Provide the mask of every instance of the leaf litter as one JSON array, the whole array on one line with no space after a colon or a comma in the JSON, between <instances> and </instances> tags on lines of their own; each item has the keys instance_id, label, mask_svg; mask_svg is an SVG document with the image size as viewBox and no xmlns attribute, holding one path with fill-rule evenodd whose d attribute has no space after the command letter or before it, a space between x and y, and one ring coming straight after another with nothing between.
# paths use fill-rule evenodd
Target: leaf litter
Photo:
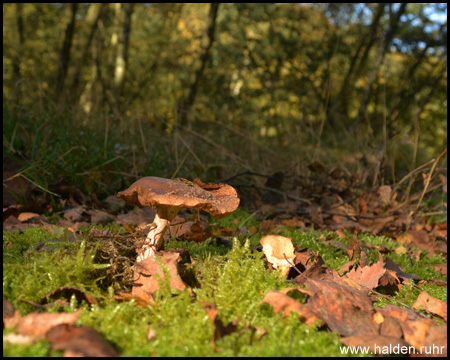
<instances>
[{"instance_id":1,"label":"leaf litter","mask_svg":"<svg viewBox=\"0 0 450 360\"><path fill-rule=\"evenodd\" d=\"M378 297L390 297L411 281L418 283L421 279L413 273L407 273L389 256L382 257L381 253L392 253L384 244L374 245L361 240L358 234L382 235L395 240L400 245L395 253L408 254L411 260L419 261L424 250L429 257L436 253L446 256L447 229L446 222L427 224L423 218L406 216L411 205L400 197L397 187L385 185L362 195L360 188L356 187L357 176L338 175L336 171L325 174L325 169L315 167L321 174L321 181L297 178L297 193L282 188L289 176L273 176L276 192L264 192L264 186L258 195L241 193L244 203L249 196L262 211L255 217L261 221L259 228L254 226L215 226L198 219L186 220L190 215L179 216L166 236L201 243L214 236L217 244L231 242L232 237L274 233L284 229L314 230L332 230L340 241L333 237L324 237L321 241L346 252L350 260L335 271L328 267L317 251L296 247L287 279L297 286L293 289L271 290L265 294L261 304L267 303L284 316L296 313L300 321L310 326L325 327L341 336L342 343L348 346L413 345L416 349L431 344L446 344L446 327L418 313L418 309L447 321L446 303L431 296L423 290L411 309L390 304L383 308L373 306ZM180 292L187 290L193 295L191 288L197 284L195 279L189 278L185 265L192 261L189 255L183 257L180 252L161 252L159 259L137 264L123 258L134 258L138 242L145 237L147 231L139 227L152 221L155 211L147 208L130 208L111 196L101 204L69 184L58 184L51 189L67 196L60 200L63 210L55 226L41 215L50 209L48 203L34 193L36 188L14 177L3 186L8 195L4 208L4 231L22 231L28 227L42 227L58 235L64 228L74 234L90 223L107 224L112 222L123 224L128 233L120 235L93 229L91 235L95 240L108 240L108 244L100 247L100 256L112 258L116 278L118 271L122 273L119 288L129 288L131 292L116 291L116 300L134 300L143 306L153 305L155 295L164 287ZM30 337L34 340L50 334L52 348L66 350L66 354L92 356L118 354L92 329L72 325L80 313L30 314L22 318L18 314L6 315L4 301L4 326L15 328L21 335ZM213 345L218 352L217 340L237 331L239 320L234 320L225 327L214 304L201 303L214 326ZM50 299L63 296L59 304L64 306L72 295L91 304L97 301L82 291L67 287L58 289L35 306L36 310L44 309ZM288 295L294 291L303 294L305 302L300 302ZM446 265L434 265L446 277ZM33 197L29 205L21 205L25 197ZM379 252L377 261L372 256L374 251ZM91 345L88 339L104 345ZM247 323L243 328L256 330ZM354 233L350 240L346 234L350 232ZM91 352L95 346L100 353ZM259 329L262 334L269 330ZM267 189L273 188L266 182ZM125 251L129 256L121 256Z\"/></svg>"}]
</instances>

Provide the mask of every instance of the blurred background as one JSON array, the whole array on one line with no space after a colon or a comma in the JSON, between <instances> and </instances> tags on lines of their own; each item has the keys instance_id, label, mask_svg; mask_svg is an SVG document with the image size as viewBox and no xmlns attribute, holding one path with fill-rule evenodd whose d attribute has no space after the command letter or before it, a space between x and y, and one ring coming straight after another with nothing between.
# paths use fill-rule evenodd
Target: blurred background
<instances>
[{"instance_id":1,"label":"blurred background","mask_svg":"<svg viewBox=\"0 0 450 360\"><path fill-rule=\"evenodd\" d=\"M289 176L310 176L339 169L349 176L357 174L359 184L375 185L392 184L436 158L447 147L447 3L266 4L125 4L69 3L29 4L3 3L3 138L4 180L17 175L50 194L56 184L71 184L85 192L103 198L124 188L141 176L200 178L204 181L226 181L238 174L260 174L257 183L277 189L276 181ZM446 154L435 171L446 170Z\"/></svg>"}]
</instances>

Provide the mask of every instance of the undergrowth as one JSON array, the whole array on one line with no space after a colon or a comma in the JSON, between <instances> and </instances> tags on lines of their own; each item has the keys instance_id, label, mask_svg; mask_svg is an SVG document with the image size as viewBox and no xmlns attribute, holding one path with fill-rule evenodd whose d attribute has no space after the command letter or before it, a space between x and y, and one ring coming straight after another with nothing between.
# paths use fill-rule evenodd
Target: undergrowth
<instances>
[{"instance_id":1,"label":"undergrowth","mask_svg":"<svg viewBox=\"0 0 450 360\"><path fill-rule=\"evenodd\" d=\"M199 286L193 289L195 296L190 296L187 290L175 294L163 285L156 295L154 306L141 307L133 300L129 302L119 302L114 299L115 286L105 286L104 277L111 265L103 262L99 263L97 254L100 250L98 244L93 244L88 231L75 242L65 241L64 233L60 235L61 242L52 241L55 235L41 229L31 228L19 233L3 232L3 299L11 300L22 316L35 310L26 301L38 302L56 288L64 286L76 286L98 299L98 305L78 304L73 297L70 306L46 311L75 311L81 307L85 309L75 325L87 325L99 331L124 356L340 356L338 334L302 324L295 315L286 318L274 313L270 305L261 305L261 300L268 291L292 286L277 272L270 272L265 266L262 253L253 249L264 234L258 234L248 237L241 236L234 238L232 250L209 240L203 243L183 242L171 239L166 243L166 248L189 248L194 263L189 265L195 272ZM320 241L320 235L331 236L345 243L346 239L338 238L332 233L305 232L285 229L280 235L292 237L293 243L299 246L318 251L328 266L337 269L349 260L346 252ZM441 276L430 265L445 263L446 259L436 255L429 257L424 255L412 267L407 255L392 253L388 255L408 272L412 272L424 280ZM376 306L384 306L389 302L396 304L396 299L411 306L423 290L443 301L447 300L446 288L438 287L434 284L425 283L418 286L406 285L391 300L381 299ZM238 321L238 331L216 341L217 350L212 343L214 328L203 307L204 301L216 305L219 315L225 326L232 321ZM41 341L33 345L12 345L4 342L4 356L61 356L60 352L51 351L47 342ZM218 226L234 225L233 219L239 218L249 226L258 223L251 214L240 211L238 215L218 221ZM384 237L360 235L361 239L376 245L383 244L392 251L398 244ZM39 251L34 247L41 241L52 247L46 251ZM148 340L148 335L151 331L157 335ZM268 332L261 336L260 328ZM12 331L8 328L3 335Z\"/></svg>"}]
</instances>

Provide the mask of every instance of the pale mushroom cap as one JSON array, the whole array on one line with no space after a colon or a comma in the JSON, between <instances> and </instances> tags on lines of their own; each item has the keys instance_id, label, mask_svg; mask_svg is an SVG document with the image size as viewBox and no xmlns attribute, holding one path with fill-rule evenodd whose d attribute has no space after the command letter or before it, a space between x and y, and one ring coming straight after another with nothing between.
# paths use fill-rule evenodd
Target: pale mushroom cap
<instances>
[{"instance_id":1,"label":"pale mushroom cap","mask_svg":"<svg viewBox=\"0 0 450 360\"><path fill-rule=\"evenodd\" d=\"M155 207L159 205L183 208L193 208L205 211L217 218L225 217L237 209L240 201L234 188L225 184L205 184L197 179L193 183L185 179L179 179L173 180L156 177L144 177L134 183L127 189L118 193L118 197L133 205L139 206L148 206Z\"/></svg>"},{"instance_id":2,"label":"pale mushroom cap","mask_svg":"<svg viewBox=\"0 0 450 360\"><path fill-rule=\"evenodd\" d=\"M287 259L291 260L295 258L294 249L291 238L286 237L278 235L268 235L263 237L260 241L263 246L263 251L266 256L268 260L275 268L282 267L291 267L292 260L291 263L287 261L284 256L285 254Z\"/></svg>"}]
</instances>

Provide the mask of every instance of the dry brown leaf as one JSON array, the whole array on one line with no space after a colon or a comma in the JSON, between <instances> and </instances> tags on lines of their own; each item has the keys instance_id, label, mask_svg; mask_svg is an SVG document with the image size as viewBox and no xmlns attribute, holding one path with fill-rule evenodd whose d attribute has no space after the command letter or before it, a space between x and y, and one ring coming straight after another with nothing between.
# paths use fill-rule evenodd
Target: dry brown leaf
<instances>
[{"instance_id":1,"label":"dry brown leaf","mask_svg":"<svg viewBox=\"0 0 450 360\"><path fill-rule=\"evenodd\" d=\"M226 327L220 318L219 319L218 313L219 313L215 305L203 300L202 305L213 324L214 328L214 333L212 341L214 347L216 351L220 351L216 344L217 340L236 331L237 330L238 320L231 321Z\"/></svg>"},{"instance_id":2,"label":"dry brown leaf","mask_svg":"<svg viewBox=\"0 0 450 360\"><path fill-rule=\"evenodd\" d=\"M18 220L22 222L27 222L31 220L32 219L40 218L43 219L39 214L31 212L23 212L18 215Z\"/></svg>"},{"instance_id":3,"label":"dry brown leaf","mask_svg":"<svg viewBox=\"0 0 450 360\"><path fill-rule=\"evenodd\" d=\"M447 303L441 300L435 298L429 295L426 291L422 291L413 306L413 308L418 309L422 307L424 309L443 318L447 322Z\"/></svg>"},{"instance_id":4,"label":"dry brown leaf","mask_svg":"<svg viewBox=\"0 0 450 360\"><path fill-rule=\"evenodd\" d=\"M314 314L308 307L307 305L303 304L298 301L279 291L274 290L270 290L263 298L262 303L267 303L273 307L275 313L283 312L284 316L289 316L291 312L297 313L301 321L310 326L322 320Z\"/></svg>"},{"instance_id":5,"label":"dry brown leaf","mask_svg":"<svg viewBox=\"0 0 450 360\"><path fill-rule=\"evenodd\" d=\"M380 254L379 261L371 266L359 267L348 272L345 276L346 277L353 280L359 284L367 288L372 289L376 288L378 286L379 280L384 274L386 270L384 268L384 263L383 259Z\"/></svg>"},{"instance_id":6,"label":"dry brown leaf","mask_svg":"<svg viewBox=\"0 0 450 360\"><path fill-rule=\"evenodd\" d=\"M407 279L408 280L420 280L420 278L416 275L411 273L405 273L401 267L393 261L390 257L386 257L385 262L385 268L394 272L397 277L403 280Z\"/></svg>"},{"instance_id":7,"label":"dry brown leaf","mask_svg":"<svg viewBox=\"0 0 450 360\"><path fill-rule=\"evenodd\" d=\"M154 305L154 302L152 296L148 295L145 296L145 298L139 297L141 296L134 295L131 293L118 292L120 293L118 293L114 295L114 299L118 300L119 301L129 301L133 300L140 306L145 307L149 305Z\"/></svg>"},{"instance_id":8,"label":"dry brown leaf","mask_svg":"<svg viewBox=\"0 0 450 360\"><path fill-rule=\"evenodd\" d=\"M193 222L189 230L188 234L184 235L185 236L181 238L191 241L194 241L198 243L204 242L206 240L212 236L213 234L212 230L208 223L204 221L196 221L194 222Z\"/></svg>"},{"instance_id":9,"label":"dry brown leaf","mask_svg":"<svg viewBox=\"0 0 450 360\"><path fill-rule=\"evenodd\" d=\"M44 337L48 330L57 325L64 324L73 324L81 314L83 310L81 309L72 313L32 313L25 316L21 317L18 311L16 311L14 317L6 318L4 319L5 327L13 327L22 335L32 336L39 339Z\"/></svg>"},{"instance_id":10,"label":"dry brown leaf","mask_svg":"<svg viewBox=\"0 0 450 360\"><path fill-rule=\"evenodd\" d=\"M372 335L378 334L378 324L374 323L372 317L373 308L370 298L356 289L345 285L334 282L308 279L305 283L307 290L314 294L308 300L307 306L314 313L325 322L330 329L343 336Z\"/></svg>"},{"instance_id":11,"label":"dry brown leaf","mask_svg":"<svg viewBox=\"0 0 450 360\"><path fill-rule=\"evenodd\" d=\"M87 210L87 212L91 217L91 221L92 223L103 224L107 224L116 221L116 217L105 211L96 209L89 209L91 210Z\"/></svg>"},{"instance_id":12,"label":"dry brown leaf","mask_svg":"<svg viewBox=\"0 0 450 360\"><path fill-rule=\"evenodd\" d=\"M434 265L430 266L432 267L438 272L443 275L447 277L447 264L441 264L437 265Z\"/></svg>"},{"instance_id":13,"label":"dry brown leaf","mask_svg":"<svg viewBox=\"0 0 450 360\"><path fill-rule=\"evenodd\" d=\"M259 232L264 233L270 233L276 231L279 227L280 226L276 224L274 220L263 220L261 224L259 230Z\"/></svg>"},{"instance_id":14,"label":"dry brown leaf","mask_svg":"<svg viewBox=\"0 0 450 360\"><path fill-rule=\"evenodd\" d=\"M383 275L379 280L379 285L384 289L387 294L392 295L393 295L399 290L400 286L400 279L397 277L395 272L391 270L386 269L386 271Z\"/></svg>"},{"instance_id":15,"label":"dry brown leaf","mask_svg":"<svg viewBox=\"0 0 450 360\"><path fill-rule=\"evenodd\" d=\"M64 323L53 327L47 332L45 337L50 343L51 348L54 350L65 350L66 352L70 352L70 355L77 354L77 356L90 357L117 357L119 356L117 352L103 337L100 333L93 329L86 326L77 327L73 325Z\"/></svg>"},{"instance_id":16,"label":"dry brown leaf","mask_svg":"<svg viewBox=\"0 0 450 360\"><path fill-rule=\"evenodd\" d=\"M428 332L425 341L425 346L429 349L434 349L434 356L440 356L447 357L447 325L440 325L438 326L433 326Z\"/></svg>"},{"instance_id":17,"label":"dry brown leaf","mask_svg":"<svg viewBox=\"0 0 450 360\"><path fill-rule=\"evenodd\" d=\"M343 275L351 269L356 262L358 260L356 259L352 260L351 260L345 264L339 269L338 274L342 276Z\"/></svg>"},{"instance_id":18,"label":"dry brown leaf","mask_svg":"<svg viewBox=\"0 0 450 360\"><path fill-rule=\"evenodd\" d=\"M145 225L152 223L156 214L156 208L146 207L137 208L126 213L117 215L117 223L122 224L131 224L136 226Z\"/></svg>"},{"instance_id":19,"label":"dry brown leaf","mask_svg":"<svg viewBox=\"0 0 450 360\"><path fill-rule=\"evenodd\" d=\"M334 270L330 268L323 264L314 264L305 270L302 275L300 274L294 278L294 284L304 284L306 281L306 279L325 280L333 281L338 273Z\"/></svg>"},{"instance_id":20,"label":"dry brown leaf","mask_svg":"<svg viewBox=\"0 0 450 360\"><path fill-rule=\"evenodd\" d=\"M295 257L293 261L296 266L302 271L308 268L314 264L314 261L310 259L314 256L314 254L311 250L305 249L297 249L295 250L294 251Z\"/></svg>"},{"instance_id":21,"label":"dry brown leaf","mask_svg":"<svg viewBox=\"0 0 450 360\"><path fill-rule=\"evenodd\" d=\"M385 307L377 310L384 316L386 322L386 319L391 317L397 320L401 327L404 338L406 342L413 346L418 350L425 345L427 334L431 327L437 326L432 320L421 317L413 311L408 309L398 307L391 304L389 304Z\"/></svg>"},{"instance_id":22,"label":"dry brown leaf","mask_svg":"<svg viewBox=\"0 0 450 360\"><path fill-rule=\"evenodd\" d=\"M297 217L293 217L295 218L287 219L281 219L280 222L283 225L289 227L298 228L302 229L306 228L304 221Z\"/></svg>"},{"instance_id":23,"label":"dry brown leaf","mask_svg":"<svg viewBox=\"0 0 450 360\"><path fill-rule=\"evenodd\" d=\"M387 336L399 339L403 337L403 332L401 326L401 325L397 319L392 317L386 317L388 318L383 318L384 320L380 327L380 335ZM377 312L378 315L379 313L382 317L381 313Z\"/></svg>"},{"instance_id":24,"label":"dry brown leaf","mask_svg":"<svg viewBox=\"0 0 450 360\"><path fill-rule=\"evenodd\" d=\"M41 302L43 304L48 304L51 300L58 299L62 298L70 302L72 296L75 296L77 302L81 304L82 301L86 301L88 304L93 305L98 304L97 300L93 297L87 293L78 288L69 286L64 286L66 287L61 287L53 291L42 299Z\"/></svg>"},{"instance_id":25,"label":"dry brown leaf","mask_svg":"<svg viewBox=\"0 0 450 360\"><path fill-rule=\"evenodd\" d=\"M156 253L163 265L161 265L155 257L145 259L135 264L135 268L134 277L135 283L132 290L132 294L145 300L146 299L150 300L155 292L160 288L159 282L163 283L166 281L164 273L163 266L169 271L169 287L175 289L182 291L187 288L180 275L183 273L183 267L181 264L182 257L179 252L172 251L170 252L166 252Z\"/></svg>"}]
</instances>

